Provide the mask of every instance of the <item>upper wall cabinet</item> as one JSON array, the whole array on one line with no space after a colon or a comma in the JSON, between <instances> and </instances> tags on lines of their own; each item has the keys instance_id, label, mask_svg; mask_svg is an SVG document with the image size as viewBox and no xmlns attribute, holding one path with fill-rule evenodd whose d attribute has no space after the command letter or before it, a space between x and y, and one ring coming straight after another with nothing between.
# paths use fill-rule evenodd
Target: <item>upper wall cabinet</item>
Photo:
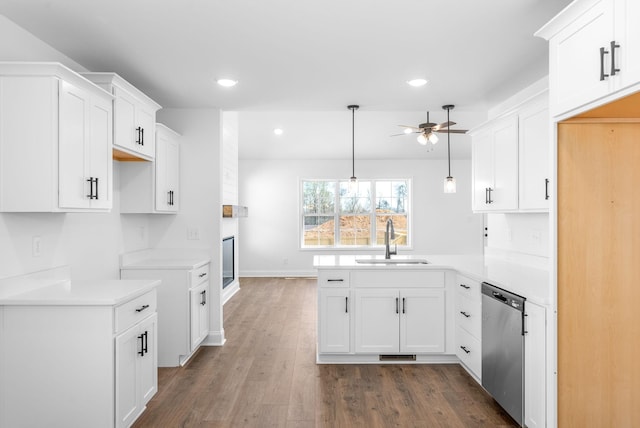
<instances>
[{"instance_id":1,"label":"upper wall cabinet","mask_svg":"<svg viewBox=\"0 0 640 428\"><path fill-rule=\"evenodd\" d=\"M620 90L625 89L640 82L640 27L636 22L640 12L640 3L636 0L579 0L573 2L535 34L549 41L550 63L550 107L552 116L560 116Z\"/></svg>"},{"instance_id":2,"label":"upper wall cabinet","mask_svg":"<svg viewBox=\"0 0 640 428\"><path fill-rule=\"evenodd\" d=\"M108 93L69 69L57 63L0 63L0 212L47 212L102 211L112 209L112 96Z\"/></svg>"},{"instance_id":3,"label":"upper wall cabinet","mask_svg":"<svg viewBox=\"0 0 640 428\"><path fill-rule=\"evenodd\" d=\"M114 95L113 109L114 113L114 159L119 160L127 160L131 158L140 158L146 160L153 160L156 152L155 145L155 132L156 112L162 107L121 77L114 73L83 73L83 76L90 80Z\"/></svg>"},{"instance_id":4,"label":"upper wall cabinet","mask_svg":"<svg viewBox=\"0 0 640 428\"><path fill-rule=\"evenodd\" d=\"M546 91L531 98L506 114L486 123L470 132L472 139L473 198L472 203L473 210L477 212L489 212L548 211L549 193L549 181L550 119L548 109L548 96Z\"/></svg>"},{"instance_id":5,"label":"upper wall cabinet","mask_svg":"<svg viewBox=\"0 0 640 428\"><path fill-rule=\"evenodd\" d=\"M154 162L120 162L120 213L165 213L169 214L178 212L180 195L179 190L180 135L159 122L156 126L156 154Z\"/></svg>"}]
</instances>

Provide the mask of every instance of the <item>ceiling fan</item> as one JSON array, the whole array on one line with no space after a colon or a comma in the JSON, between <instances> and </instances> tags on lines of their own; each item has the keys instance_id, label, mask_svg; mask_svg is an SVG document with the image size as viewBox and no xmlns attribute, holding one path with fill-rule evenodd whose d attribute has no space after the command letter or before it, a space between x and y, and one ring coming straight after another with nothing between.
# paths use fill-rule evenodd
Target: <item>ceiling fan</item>
<instances>
[{"instance_id":1,"label":"ceiling fan","mask_svg":"<svg viewBox=\"0 0 640 428\"><path fill-rule=\"evenodd\" d=\"M463 134L467 132L467 130L454 130L449 128L457 123L449 121L437 124L429 121L429 112L427 112L427 121L418 125L417 127L405 125L397 125L405 128L405 132L401 134L395 134L390 136L397 136L411 134L419 134L417 141L421 144L426 146L429 142L433 145L439 141L436 133L454 133ZM454 105L444 105L442 108L448 112L454 108Z\"/></svg>"}]
</instances>

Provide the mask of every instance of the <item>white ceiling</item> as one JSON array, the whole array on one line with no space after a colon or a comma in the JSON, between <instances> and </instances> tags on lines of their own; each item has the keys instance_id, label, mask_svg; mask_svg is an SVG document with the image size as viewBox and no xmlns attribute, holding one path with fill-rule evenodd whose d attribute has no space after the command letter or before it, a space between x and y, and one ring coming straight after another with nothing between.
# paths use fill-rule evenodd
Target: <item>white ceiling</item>
<instances>
[{"instance_id":1,"label":"white ceiling","mask_svg":"<svg viewBox=\"0 0 640 428\"><path fill-rule=\"evenodd\" d=\"M314 152L307 140L351 142L349 104L360 104L355 120L369 112L388 112L389 117L376 116L380 130L376 140L387 141L397 123L416 124L425 120L426 111L437 112L434 121L445 120L442 104L457 104L451 118L467 129L471 124L455 119L474 112L485 112L487 108L547 74L547 43L531 35L571 0L155 0L1 0L0 13L92 71L115 71L165 107L188 108L209 107L240 111L241 155L261 150L262 141L273 137L254 134L261 127L274 128L267 121L292 111L288 135L306 135L303 146ZM325 121L318 111L346 117L347 128ZM213 81L221 76L240 80L235 88L219 88ZM417 77L430 80L424 88L409 87L404 81ZM394 156L398 148L388 145L366 153L387 150L383 156ZM322 125L335 130L319 136ZM333 158L330 151L313 155Z\"/></svg>"}]
</instances>

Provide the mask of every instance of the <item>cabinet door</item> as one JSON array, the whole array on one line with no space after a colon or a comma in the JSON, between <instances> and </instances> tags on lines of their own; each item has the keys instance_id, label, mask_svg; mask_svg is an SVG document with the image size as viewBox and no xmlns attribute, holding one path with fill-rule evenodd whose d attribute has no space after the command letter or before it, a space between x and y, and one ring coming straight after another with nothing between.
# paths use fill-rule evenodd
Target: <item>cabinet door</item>
<instances>
[{"instance_id":1,"label":"cabinet door","mask_svg":"<svg viewBox=\"0 0 640 428\"><path fill-rule=\"evenodd\" d=\"M114 113L114 145L121 147L130 151L138 151L138 145L136 141L137 134L136 129L135 112L136 100L123 90L115 88Z\"/></svg>"},{"instance_id":2,"label":"cabinet door","mask_svg":"<svg viewBox=\"0 0 640 428\"><path fill-rule=\"evenodd\" d=\"M350 292L348 289L332 288L323 288L319 290L318 301L318 315L319 319L318 344L320 353L346 353L350 352L350 335L351 305Z\"/></svg>"},{"instance_id":3,"label":"cabinet door","mask_svg":"<svg viewBox=\"0 0 640 428\"><path fill-rule=\"evenodd\" d=\"M525 353L525 425L530 428L546 427L546 315L545 308L531 303L527 301L525 305L527 317L526 318Z\"/></svg>"},{"instance_id":4,"label":"cabinet door","mask_svg":"<svg viewBox=\"0 0 640 428\"><path fill-rule=\"evenodd\" d=\"M518 117L514 115L500 120L495 123L493 129L493 141L494 159L493 163L494 175L494 185L490 194L491 201L490 210L516 210L518 207Z\"/></svg>"},{"instance_id":5,"label":"cabinet door","mask_svg":"<svg viewBox=\"0 0 640 428\"><path fill-rule=\"evenodd\" d=\"M550 40L550 74L551 114L556 116L595 100L609 93L611 89L611 77L600 80L601 66L604 67L604 74L610 74L610 57L611 53L605 54L601 64L600 47L610 51L610 42L614 39L613 0L600 0L585 13L565 28Z\"/></svg>"},{"instance_id":6,"label":"cabinet door","mask_svg":"<svg viewBox=\"0 0 640 428\"><path fill-rule=\"evenodd\" d=\"M139 407L140 386L137 376L137 365L138 355L142 348L142 344L137 326L136 325L115 338L115 343L116 356L115 379L116 393L115 397L116 403L116 423L118 427L129 427L139 413Z\"/></svg>"},{"instance_id":7,"label":"cabinet door","mask_svg":"<svg viewBox=\"0 0 640 428\"><path fill-rule=\"evenodd\" d=\"M140 408L144 407L157 391L157 344L156 340L157 336L157 313L150 317L140 323L138 336L142 335L144 340L144 355L138 355L139 366L138 371L140 379Z\"/></svg>"},{"instance_id":8,"label":"cabinet door","mask_svg":"<svg viewBox=\"0 0 640 428\"><path fill-rule=\"evenodd\" d=\"M445 297L444 290L429 290L417 289L403 289L400 294L400 352L412 353L437 353L444 352L445 342Z\"/></svg>"},{"instance_id":9,"label":"cabinet door","mask_svg":"<svg viewBox=\"0 0 640 428\"><path fill-rule=\"evenodd\" d=\"M522 110L519 114L519 208L523 210L548 210L549 204L549 178L550 132L551 121L546 103L539 102Z\"/></svg>"},{"instance_id":10,"label":"cabinet door","mask_svg":"<svg viewBox=\"0 0 640 428\"><path fill-rule=\"evenodd\" d=\"M163 133L158 133L156 141L156 156L155 160L156 168L155 172L156 178L156 193L155 198L156 202L156 210L168 212L177 212L179 209L179 191L178 187L179 181L179 143Z\"/></svg>"},{"instance_id":11,"label":"cabinet door","mask_svg":"<svg viewBox=\"0 0 640 428\"><path fill-rule=\"evenodd\" d=\"M357 289L355 293L355 312L356 316L355 323L355 353L397 353L399 349L399 318L400 304L398 291L386 289Z\"/></svg>"},{"instance_id":12,"label":"cabinet door","mask_svg":"<svg viewBox=\"0 0 640 428\"><path fill-rule=\"evenodd\" d=\"M90 200L90 204L91 208L97 208L110 209L112 206L112 131L113 127L112 116L112 101L106 99L93 97L91 101L90 108L90 116L89 139L87 143L88 159L87 174L91 178L95 180L94 191L95 198Z\"/></svg>"},{"instance_id":13,"label":"cabinet door","mask_svg":"<svg viewBox=\"0 0 640 428\"><path fill-rule=\"evenodd\" d=\"M190 320L190 349L192 353L199 345L208 333L208 315L209 313L208 288L209 283L207 281L190 290Z\"/></svg>"},{"instance_id":14,"label":"cabinet door","mask_svg":"<svg viewBox=\"0 0 640 428\"><path fill-rule=\"evenodd\" d=\"M146 108L139 103L136 107L136 128L140 127L140 130L136 131L136 138L140 141L136 146L137 151L142 154L153 158L155 155L155 112ZM138 132L141 134L138 139Z\"/></svg>"},{"instance_id":15,"label":"cabinet door","mask_svg":"<svg viewBox=\"0 0 640 428\"><path fill-rule=\"evenodd\" d=\"M473 180L473 195L472 206L474 211L483 211L489 209L487 188L493 187L493 152L492 135L491 130L485 129L472 137L472 158Z\"/></svg>"},{"instance_id":16,"label":"cabinet door","mask_svg":"<svg viewBox=\"0 0 640 428\"><path fill-rule=\"evenodd\" d=\"M638 16L640 16L640 3L636 0L616 0L615 4L616 42L621 46L616 49L614 66L619 69L616 85L618 89L624 88L640 82L640 27L637 23Z\"/></svg>"},{"instance_id":17,"label":"cabinet door","mask_svg":"<svg viewBox=\"0 0 640 428\"><path fill-rule=\"evenodd\" d=\"M85 166L87 162L85 158L85 143L88 139L87 124L89 124L90 101L88 93L62 80L60 84L59 102L59 208L89 208L89 197L91 186L89 178L85 173Z\"/></svg>"}]
</instances>

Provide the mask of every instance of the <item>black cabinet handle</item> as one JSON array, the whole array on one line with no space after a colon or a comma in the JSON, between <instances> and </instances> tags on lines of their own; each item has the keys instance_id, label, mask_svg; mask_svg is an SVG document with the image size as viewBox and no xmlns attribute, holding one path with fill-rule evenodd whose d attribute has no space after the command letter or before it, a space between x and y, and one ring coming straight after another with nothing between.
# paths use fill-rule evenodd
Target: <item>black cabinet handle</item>
<instances>
[{"instance_id":1,"label":"black cabinet handle","mask_svg":"<svg viewBox=\"0 0 640 428\"><path fill-rule=\"evenodd\" d=\"M460 346L461 349L467 354L468 354L472 351L470 351L464 346Z\"/></svg>"},{"instance_id":2,"label":"black cabinet handle","mask_svg":"<svg viewBox=\"0 0 640 428\"><path fill-rule=\"evenodd\" d=\"M604 81L609 75L604 73L604 55L610 53L604 47L600 47L600 81Z\"/></svg>"},{"instance_id":3,"label":"black cabinet handle","mask_svg":"<svg viewBox=\"0 0 640 428\"><path fill-rule=\"evenodd\" d=\"M98 182L99 178L97 176L95 179L95 199L97 200L99 199L99 195L98 190L99 189Z\"/></svg>"},{"instance_id":4,"label":"black cabinet handle","mask_svg":"<svg viewBox=\"0 0 640 428\"><path fill-rule=\"evenodd\" d=\"M402 313L405 314L406 312L406 304L404 296L402 299Z\"/></svg>"},{"instance_id":5,"label":"black cabinet handle","mask_svg":"<svg viewBox=\"0 0 640 428\"><path fill-rule=\"evenodd\" d=\"M491 194L493 190L490 186L488 189L487 187L488 195L488 199L487 203L490 204L494 202L491 197Z\"/></svg>"},{"instance_id":6,"label":"black cabinet handle","mask_svg":"<svg viewBox=\"0 0 640 428\"><path fill-rule=\"evenodd\" d=\"M141 128L141 143L139 144L144 145L144 128Z\"/></svg>"},{"instance_id":7,"label":"black cabinet handle","mask_svg":"<svg viewBox=\"0 0 640 428\"><path fill-rule=\"evenodd\" d=\"M170 206L172 205L172 198L171 191L168 191L167 194L167 205Z\"/></svg>"},{"instance_id":8,"label":"black cabinet handle","mask_svg":"<svg viewBox=\"0 0 640 428\"><path fill-rule=\"evenodd\" d=\"M470 316L470 315L463 311L460 311L460 315L461 314L467 318L471 317Z\"/></svg>"},{"instance_id":9,"label":"black cabinet handle","mask_svg":"<svg viewBox=\"0 0 640 428\"><path fill-rule=\"evenodd\" d=\"M137 353L141 356L144 356L144 350L145 352L144 345L144 334L140 334L142 335L138 335L137 338L140 339L140 349Z\"/></svg>"},{"instance_id":10,"label":"black cabinet handle","mask_svg":"<svg viewBox=\"0 0 640 428\"><path fill-rule=\"evenodd\" d=\"M348 313L348 297L345 297L345 313Z\"/></svg>"},{"instance_id":11,"label":"black cabinet handle","mask_svg":"<svg viewBox=\"0 0 640 428\"><path fill-rule=\"evenodd\" d=\"M326 281L331 282L342 282L345 280L341 279L329 279Z\"/></svg>"},{"instance_id":12,"label":"black cabinet handle","mask_svg":"<svg viewBox=\"0 0 640 428\"><path fill-rule=\"evenodd\" d=\"M142 132L141 134L142 129L141 127L137 127L136 129L137 135L135 143L140 144L142 144Z\"/></svg>"},{"instance_id":13,"label":"black cabinet handle","mask_svg":"<svg viewBox=\"0 0 640 428\"><path fill-rule=\"evenodd\" d=\"M170 205L173 206L174 204L174 191L172 190L168 193L170 193Z\"/></svg>"},{"instance_id":14,"label":"black cabinet handle","mask_svg":"<svg viewBox=\"0 0 640 428\"><path fill-rule=\"evenodd\" d=\"M90 191L88 195L86 196L90 199L98 199L98 178L90 177L86 180L86 181L90 183ZM95 184L95 195L94 192L94 182Z\"/></svg>"},{"instance_id":15,"label":"black cabinet handle","mask_svg":"<svg viewBox=\"0 0 640 428\"><path fill-rule=\"evenodd\" d=\"M485 204L486 204L490 203L488 201L488 194L489 188L485 188Z\"/></svg>"},{"instance_id":16,"label":"black cabinet handle","mask_svg":"<svg viewBox=\"0 0 640 428\"><path fill-rule=\"evenodd\" d=\"M621 46L614 41L610 41L611 57L611 76L615 76L618 71L619 73L620 69L616 68L615 67L615 50Z\"/></svg>"},{"instance_id":17,"label":"black cabinet handle","mask_svg":"<svg viewBox=\"0 0 640 428\"><path fill-rule=\"evenodd\" d=\"M204 290L200 293L201 295L201 302L199 303L203 306L206 305L206 290Z\"/></svg>"},{"instance_id":18,"label":"black cabinet handle","mask_svg":"<svg viewBox=\"0 0 640 428\"><path fill-rule=\"evenodd\" d=\"M148 331L145 331L143 335L143 355L147 353L148 353Z\"/></svg>"},{"instance_id":19,"label":"black cabinet handle","mask_svg":"<svg viewBox=\"0 0 640 428\"><path fill-rule=\"evenodd\" d=\"M149 308L149 305L144 305L139 308L135 309L135 311L139 313L143 311L148 308Z\"/></svg>"},{"instance_id":20,"label":"black cabinet handle","mask_svg":"<svg viewBox=\"0 0 640 428\"><path fill-rule=\"evenodd\" d=\"M550 196L549 195L549 184L550 180L547 178L545 178L545 200L549 200Z\"/></svg>"},{"instance_id":21,"label":"black cabinet handle","mask_svg":"<svg viewBox=\"0 0 640 428\"><path fill-rule=\"evenodd\" d=\"M399 298L395 298L396 306L396 314L400 313L399 312Z\"/></svg>"},{"instance_id":22,"label":"black cabinet handle","mask_svg":"<svg viewBox=\"0 0 640 428\"><path fill-rule=\"evenodd\" d=\"M468 289L472 288L471 287L465 284L462 284L461 282L460 286L468 290Z\"/></svg>"}]
</instances>

